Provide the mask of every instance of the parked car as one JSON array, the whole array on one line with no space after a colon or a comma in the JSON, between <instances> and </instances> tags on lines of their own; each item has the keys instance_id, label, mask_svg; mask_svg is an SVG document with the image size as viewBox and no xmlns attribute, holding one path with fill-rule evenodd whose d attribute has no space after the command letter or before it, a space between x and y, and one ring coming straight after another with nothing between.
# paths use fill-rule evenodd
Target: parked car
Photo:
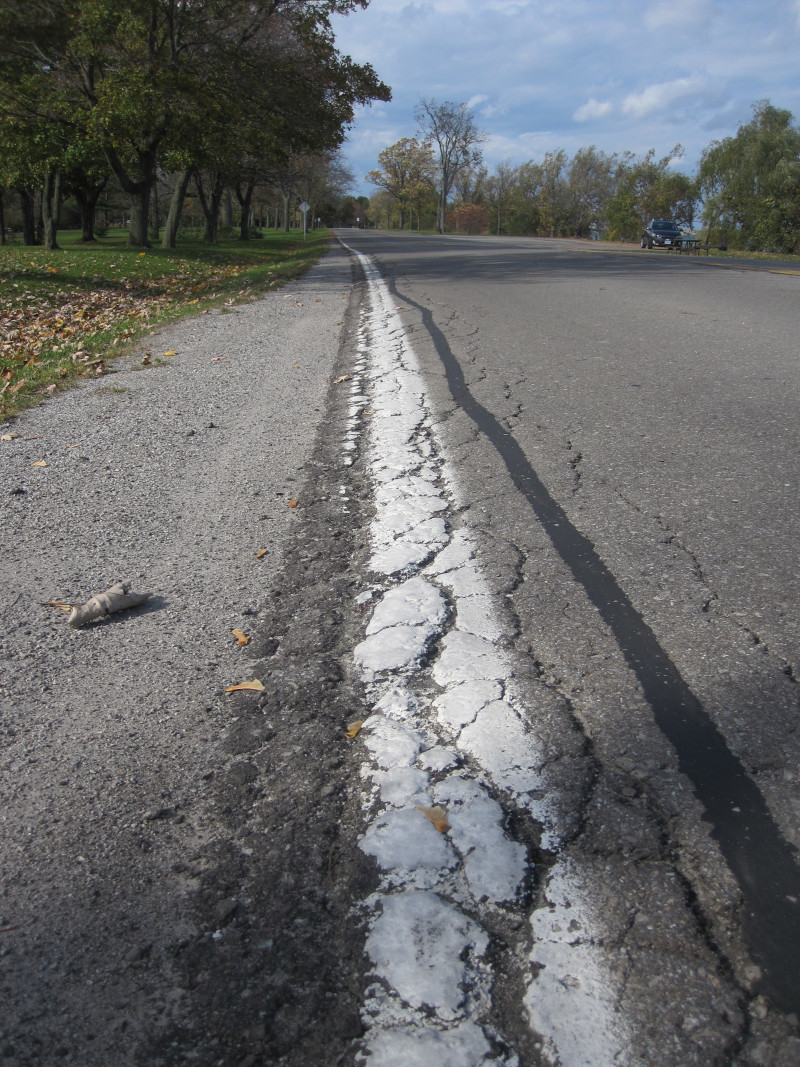
<instances>
[{"instance_id":1,"label":"parked car","mask_svg":"<svg viewBox=\"0 0 800 1067\"><path fill-rule=\"evenodd\" d=\"M680 229L673 221L666 219L653 219L646 227L641 239L641 247L651 249L655 246L660 247L681 247L682 239L682 233Z\"/></svg>"}]
</instances>

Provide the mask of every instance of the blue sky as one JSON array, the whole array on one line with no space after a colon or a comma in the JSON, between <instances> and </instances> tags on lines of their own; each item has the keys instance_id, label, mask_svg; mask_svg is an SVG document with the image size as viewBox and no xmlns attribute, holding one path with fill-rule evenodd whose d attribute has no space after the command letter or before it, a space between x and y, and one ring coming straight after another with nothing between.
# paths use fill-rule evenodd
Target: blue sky
<instances>
[{"instance_id":1,"label":"blue sky","mask_svg":"<svg viewBox=\"0 0 800 1067\"><path fill-rule=\"evenodd\" d=\"M360 109L342 154L356 177L356 192L375 192L363 176L377 165L377 154L385 147L416 132L413 110L420 97L469 103L487 137L483 159L491 172L500 161L540 160L547 151L564 148L570 157L578 149L592 144L609 153L629 150L640 156L653 147L660 159L679 142L686 151L676 167L693 174L703 150L711 141L735 134L739 125L752 119L752 105L763 99L791 111L800 124L800 0L372 0L368 9L334 21L338 48L356 60L370 62L393 90L393 102Z\"/></svg>"}]
</instances>

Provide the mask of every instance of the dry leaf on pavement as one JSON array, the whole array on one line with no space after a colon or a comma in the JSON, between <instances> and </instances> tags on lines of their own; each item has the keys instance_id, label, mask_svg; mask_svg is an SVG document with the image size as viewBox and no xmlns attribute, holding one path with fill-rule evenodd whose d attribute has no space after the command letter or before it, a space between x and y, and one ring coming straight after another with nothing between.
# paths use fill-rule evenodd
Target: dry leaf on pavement
<instances>
[{"instance_id":1,"label":"dry leaf on pavement","mask_svg":"<svg viewBox=\"0 0 800 1067\"><path fill-rule=\"evenodd\" d=\"M257 680L250 681L227 687L225 692L228 693L239 691L264 691L265 688L261 681Z\"/></svg>"},{"instance_id":2,"label":"dry leaf on pavement","mask_svg":"<svg viewBox=\"0 0 800 1067\"><path fill-rule=\"evenodd\" d=\"M428 818L439 832L443 833L452 828L447 821L447 814L445 810L439 806L427 807L419 805L415 805L416 809Z\"/></svg>"}]
</instances>

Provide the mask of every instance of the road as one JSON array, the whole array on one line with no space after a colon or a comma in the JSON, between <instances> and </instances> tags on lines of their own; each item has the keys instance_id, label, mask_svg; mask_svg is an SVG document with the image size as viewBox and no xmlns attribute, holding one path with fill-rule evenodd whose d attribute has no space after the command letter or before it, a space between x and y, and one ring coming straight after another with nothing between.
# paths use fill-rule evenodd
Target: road
<instances>
[{"instance_id":1,"label":"road","mask_svg":"<svg viewBox=\"0 0 800 1067\"><path fill-rule=\"evenodd\" d=\"M500 644L510 651L526 727L541 750L528 766L550 803L547 857L539 856L538 887L557 927L572 908L585 932L564 938L534 921L533 967L542 967L524 998L532 1024L545 1038L542 1050L566 1063L632 1058L637 1062L693 1062L696 1054L720 1063L753 1056L797 1057L796 1030L800 988L796 959L800 947L798 841L798 699L800 611L797 380L798 277L793 271L559 242L421 238L343 231L341 239L385 280L393 313L416 355L432 426L448 466L458 528L476 536L480 569L501 607ZM508 782L493 776L508 805Z\"/></svg>"},{"instance_id":2,"label":"road","mask_svg":"<svg viewBox=\"0 0 800 1067\"><path fill-rule=\"evenodd\" d=\"M423 237L351 231L309 275L250 304L195 318L147 338L106 376L59 394L0 429L3 484L0 665L0 1055L9 1066L80 1065L347 1067L640 1067L652 1064L794 1067L800 1060L798 813L798 475L797 274L751 265L568 242ZM52 602L82 600L118 578L154 595L145 606L73 631Z\"/></svg>"}]
</instances>

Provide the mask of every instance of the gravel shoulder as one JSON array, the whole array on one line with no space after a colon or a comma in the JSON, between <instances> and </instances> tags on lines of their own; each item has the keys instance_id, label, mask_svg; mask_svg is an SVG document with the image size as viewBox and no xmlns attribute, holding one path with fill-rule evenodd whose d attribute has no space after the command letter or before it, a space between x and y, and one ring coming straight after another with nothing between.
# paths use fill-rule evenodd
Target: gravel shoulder
<instances>
[{"instance_id":1,"label":"gravel shoulder","mask_svg":"<svg viewBox=\"0 0 800 1067\"><path fill-rule=\"evenodd\" d=\"M351 892L367 893L371 876L353 852L347 825L358 817L342 728L359 698L342 676L338 643L348 642L346 605L358 590L358 493L343 508L336 440L347 402L333 387L354 295L349 256L336 249L303 279L251 305L196 318L153 336L109 375L60 395L0 429L19 436L1 444L0 693L0 1063L22 1064L331 1062L361 1032L349 954L361 954L357 930L339 945ZM83 601L120 578L153 597L146 605L74 631L47 601ZM257 678L265 692L225 694L225 687ZM252 636L250 646L238 648L233 628Z\"/></svg>"}]
</instances>

